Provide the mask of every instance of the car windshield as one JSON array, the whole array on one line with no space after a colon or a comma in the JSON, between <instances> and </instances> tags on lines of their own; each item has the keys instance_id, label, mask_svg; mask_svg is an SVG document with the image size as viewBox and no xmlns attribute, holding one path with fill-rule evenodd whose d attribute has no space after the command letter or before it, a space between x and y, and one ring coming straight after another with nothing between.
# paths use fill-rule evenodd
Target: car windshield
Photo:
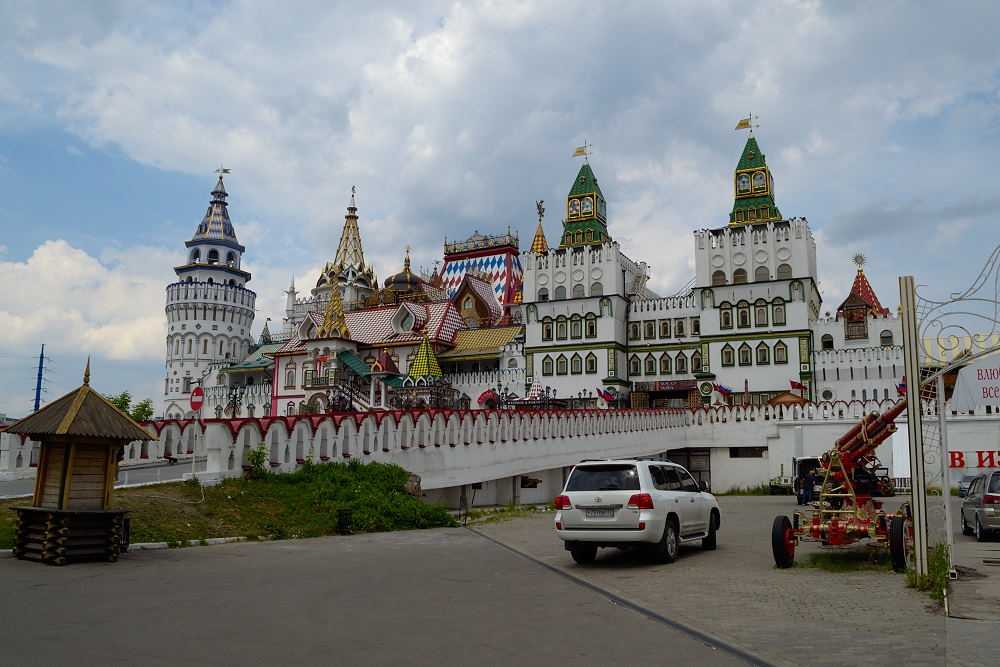
<instances>
[{"instance_id":1,"label":"car windshield","mask_svg":"<svg viewBox=\"0 0 1000 667\"><path fill-rule=\"evenodd\" d=\"M993 474L990 483L988 493L1000 493L1000 474Z\"/></svg>"},{"instance_id":2,"label":"car windshield","mask_svg":"<svg viewBox=\"0 0 1000 667\"><path fill-rule=\"evenodd\" d=\"M637 469L635 465L621 464L609 464L607 465L597 465L579 466L575 468L566 487L566 491L600 491L623 490L636 490L640 489Z\"/></svg>"}]
</instances>

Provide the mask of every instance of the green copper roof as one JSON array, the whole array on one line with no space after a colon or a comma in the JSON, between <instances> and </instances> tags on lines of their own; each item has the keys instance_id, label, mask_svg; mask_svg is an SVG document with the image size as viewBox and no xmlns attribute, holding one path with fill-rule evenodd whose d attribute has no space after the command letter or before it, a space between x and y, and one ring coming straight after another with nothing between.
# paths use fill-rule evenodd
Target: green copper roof
<instances>
[{"instance_id":1,"label":"green copper roof","mask_svg":"<svg viewBox=\"0 0 1000 667\"><path fill-rule=\"evenodd\" d=\"M763 167L766 166L765 159L756 141L755 137L751 135L748 138L736 170L740 170Z\"/></svg>"},{"instance_id":2,"label":"green copper roof","mask_svg":"<svg viewBox=\"0 0 1000 667\"><path fill-rule=\"evenodd\" d=\"M584 162L580 169L568 196L573 196L592 193L596 192L602 199L604 197L589 163Z\"/></svg>"},{"instance_id":3,"label":"green copper roof","mask_svg":"<svg viewBox=\"0 0 1000 667\"><path fill-rule=\"evenodd\" d=\"M762 190L738 192L735 196L733 208L730 214L730 224L736 225L777 220L781 220L782 216L776 205L773 194L773 180L764 155L760 149L754 136L750 135L747 140L735 172L734 187L737 187L741 174L748 171L755 172L762 169L766 175L766 188ZM752 174L748 174L743 178L750 178Z\"/></svg>"}]
</instances>

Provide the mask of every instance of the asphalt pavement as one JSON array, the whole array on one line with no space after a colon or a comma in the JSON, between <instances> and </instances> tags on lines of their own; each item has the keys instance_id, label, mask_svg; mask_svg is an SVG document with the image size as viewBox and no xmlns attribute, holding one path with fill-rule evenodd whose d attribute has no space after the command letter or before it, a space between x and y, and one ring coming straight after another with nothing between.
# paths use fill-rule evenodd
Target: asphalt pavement
<instances>
[{"instance_id":1,"label":"asphalt pavement","mask_svg":"<svg viewBox=\"0 0 1000 667\"><path fill-rule=\"evenodd\" d=\"M57 568L11 559L0 559L0 626L4 637L1 663L14 665L111 664L174 665L460 665L747 665L741 658L634 610L465 529L431 530L129 553L116 564L80 564Z\"/></svg>"}]
</instances>

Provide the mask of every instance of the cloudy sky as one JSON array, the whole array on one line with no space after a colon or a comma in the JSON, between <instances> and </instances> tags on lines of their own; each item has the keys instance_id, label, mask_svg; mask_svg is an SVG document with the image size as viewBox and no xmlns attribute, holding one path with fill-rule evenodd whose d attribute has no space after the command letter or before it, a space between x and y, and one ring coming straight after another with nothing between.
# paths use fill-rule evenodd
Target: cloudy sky
<instances>
[{"instance_id":1,"label":"cloudy sky","mask_svg":"<svg viewBox=\"0 0 1000 667\"><path fill-rule=\"evenodd\" d=\"M49 399L74 386L89 352L97 388L153 397L162 384L164 346L163 289L204 211L218 164L230 167L230 208L258 296L258 322L279 316L286 284L314 285L318 268L335 250L351 185L357 185L364 247L382 277L399 268L404 244L412 244L416 265L440 260L442 239L514 228L530 243L536 198L549 201L548 233L557 236L562 202L578 167L570 153L585 139L595 146L592 162L608 201L610 231L631 257L651 263L654 288L665 293L683 286L693 273L691 230L724 225L731 205L731 176L745 137L732 128L748 111L760 116L757 136L775 176L778 205L786 216L808 217L818 241L824 309L834 309L851 285L853 253L869 256L868 274L886 306L898 303L896 275L913 273L932 295L965 288L996 242L1000 137L1000 49L993 35L1000 9L990 3L964 2L947 11L931 2L520 2L320 3L204 2L135 3L0 2L0 328L0 412L18 415L29 409L38 347L45 342L50 360Z\"/></svg>"}]
</instances>

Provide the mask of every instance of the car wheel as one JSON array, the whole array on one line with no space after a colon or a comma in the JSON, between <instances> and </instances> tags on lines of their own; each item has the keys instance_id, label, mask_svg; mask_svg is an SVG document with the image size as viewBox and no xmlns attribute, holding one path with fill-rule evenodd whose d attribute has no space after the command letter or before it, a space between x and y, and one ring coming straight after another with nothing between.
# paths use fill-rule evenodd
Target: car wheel
<instances>
[{"instance_id":1,"label":"car wheel","mask_svg":"<svg viewBox=\"0 0 1000 667\"><path fill-rule=\"evenodd\" d=\"M986 541L986 535L981 523L979 516L976 516L974 534L977 542L982 542Z\"/></svg>"},{"instance_id":2,"label":"car wheel","mask_svg":"<svg viewBox=\"0 0 1000 667\"><path fill-rule=\"evenodd\" d=\"M677 558L679 554L679 534L675 518L668 517L665 524L661 540L654 545L652 549L652 554L655 561L663 563L673 563Z\"/></svg>"},{"instance_id":3,"label":"car wheel","mask_svg":"<svg viewBox=\"0 0 1000 667\"><path fill-rule=\"evenodd\" d=\"M702 548L705 550L715 550L717 547L717 528L718 520L714 511L713 510L710 517L709 528L707 536L702 539Z\"/></svg>"},{"instance_id":4,"label":"car wheel","mask_svg":"<svg viewBox=\"0 0 1000 667\"><path fill-rule=\"evenodd\" d=\"M574 545L569 549L572 557L575 562L582 565L591 563L595 560L597 551L597 546L593 544L579 543Z\"/></svg>"},{"instance_id":5,"label":"car wheel","mask_svg":"<svg viewBox=\"0 0 1000 667\"><path fill-rule=\"evenodd\" d=\"M961 518L962 534L967 536L972 535L973 531L969 526L966 520L964 510L961 514Z\"/></svg>"}]
</instances>

